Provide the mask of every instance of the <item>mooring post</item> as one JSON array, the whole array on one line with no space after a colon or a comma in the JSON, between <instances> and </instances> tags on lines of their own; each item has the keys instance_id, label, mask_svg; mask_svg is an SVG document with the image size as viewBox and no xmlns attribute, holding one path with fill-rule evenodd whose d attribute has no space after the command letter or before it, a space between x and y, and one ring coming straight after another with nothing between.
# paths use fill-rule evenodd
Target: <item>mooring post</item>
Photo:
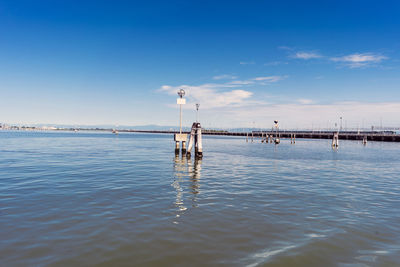
<instances>
[{"instance_id":1,"label":"mooring post","mask_svg":"<svg viewBox=\"0 0 400 267\"><path fill-rule=\"evenodd\" d=\"M363 145L366 145L367 143L367 136L366 134L363 138Z\"/></svg>"},{"instance_id":2,"label":"mooring post","mask_svg":"<svg viewBox=\"0 0 400 267\"><path fill-rule=\"evenodd\" d=\"M201 158L203 156L202 149L202 137L201 126L199 122L197 125L197 134L196 132L197 137L197 141L198 145L197 146L197 151L195 156Z\"/></svg>"},{"instance_id":3,"label":"mooring post","mask_svg":"<svg viewBox=\"0 0 400 267\"><path fill-rule=\"evenodd\" d=\"M246 142L248 142L248 131L246 134Z\"/></svg>"},{"instance_id":4,"label":"mooring post","mask_svg":"<svg viewBox=\"0 0 400 267\"><path fill-rule=\"evenodd\" d=\"M203 154L202 151L202 136L201 127L200 123L196 122L195 121L192 126L189 143L186 155L189 159L191 155L191 151L193 146L195 147L195 157L199 157L201 158Z\"/></svg>"},{"instance_id":5,"label":"mooring post","mask_svg":"<svg viewBox=\"0 0 400 267\"><path fill-rule=\"evenodd\" d=\"M252 133L251 142L253 142L254 134L253 130Z\"/></svg>"},{"instance_id":6,"label":"mooring post","mask_svg":"<svg viewBox=\"0 0 400 267\"><path fill-rule=\"evenodd\" d=\"M332 146L333 148L337 148L339 145L339 133L334 133L332 142Z\"/></svg>"},{"instance_id":7,"label":"mooring post","mask_svg":"<svg viewBox=\"0 0 400 267\"><path fill-rule=\"evenodd\" d=\"M193 145L195 141L196 127L196 123L193 123L192 126L190 136L188 147L186 155L188 156L186 157L190 157L191 156L191 152Z\"/></svg>"}]
</instances>

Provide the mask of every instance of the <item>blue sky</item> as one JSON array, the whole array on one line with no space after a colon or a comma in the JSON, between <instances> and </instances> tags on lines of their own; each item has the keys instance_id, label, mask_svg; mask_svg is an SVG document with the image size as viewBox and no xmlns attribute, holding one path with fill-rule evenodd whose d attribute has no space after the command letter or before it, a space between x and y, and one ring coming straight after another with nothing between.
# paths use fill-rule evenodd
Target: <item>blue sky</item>
<instances>
[{"instance_id":1,"label":"blue sky","mask_svg":"<svg viewBox=\"0 0 400 267\"><path fill-rule=\"evenodd\" d=\"M184 124L189 126L195 118L194 103L200 103L200 118L204 127L270 127L274 119L278 119L285 128L330 128L342 116L348 127L369 127L373 125L400 126L400 15L400 1L146 1L0 1L0 122L25 123L140 125L152 124L167 125L178 125L177 90L183 87L187 92L187 104L184 109Z\"/></svg>"}]
</instances>

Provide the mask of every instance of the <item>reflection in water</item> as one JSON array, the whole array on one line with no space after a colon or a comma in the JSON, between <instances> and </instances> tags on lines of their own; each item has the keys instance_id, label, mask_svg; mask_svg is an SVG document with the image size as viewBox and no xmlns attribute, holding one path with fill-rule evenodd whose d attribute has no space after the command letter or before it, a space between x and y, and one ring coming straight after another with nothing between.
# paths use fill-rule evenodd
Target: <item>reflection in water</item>
<instances>
[{"instance_id":1,"label":"reflection in water","mask_svg":"<svg viewBox=\"0 0 400 267\"><path fill-rule=\"evenodd\" d=\"M197 207L197 196L200 192L199 189L200 187L199 182L201 174L201 165L202 161L201 158L195 157L193 164L191 158L187 158L186 156L179 157L177 154L174 159L174 181L172 185L176 191L176 198L174 203L177 208L176 218L179 218L187 209L184 203L184 197L183 199L184 191L183 184L190 182L190 192L192 195L192 207ZM179 222L174 221L175 225Z\"/></svg>"},{"instance_id":2,"label":"reflection in water","mask_svg":"<svg viewBox=\"0 0 400 267\"><path fill-rule=\"evenodd\" d=\"M194 164L193 166L191 160L188 160L188 171L190 176L191 184L191 189L192 189L191 193L193 194L192 203L192 207L197 207L197 195L199 192L200 185L199 182L201 174L201 170L202 158L198 157L195 157Z\"/></svg>"}]
</instances>

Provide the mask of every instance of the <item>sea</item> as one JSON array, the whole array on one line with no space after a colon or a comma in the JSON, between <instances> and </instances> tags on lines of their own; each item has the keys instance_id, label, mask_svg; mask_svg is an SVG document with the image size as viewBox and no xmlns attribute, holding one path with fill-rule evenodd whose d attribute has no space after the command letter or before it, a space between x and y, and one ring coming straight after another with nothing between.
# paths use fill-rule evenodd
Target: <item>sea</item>
<instances>
[{"instance_id":1,"label":"sea","mask_svg":"<svg viewBox=\"0 0 400 267\"><path fill-rule=\"evenodd\" d=\"M244 137L203 136L203 158L175 156L173 135L129 133L113 134L109 132L0 131L0 266L400 266L400 143L370 142L364 146L360 141L340 140L338 149L332 149L330 140L297 139L295 145L282 138L280 145L261 143L260 138L248 143Z\"/></svg>"}]
</instances>

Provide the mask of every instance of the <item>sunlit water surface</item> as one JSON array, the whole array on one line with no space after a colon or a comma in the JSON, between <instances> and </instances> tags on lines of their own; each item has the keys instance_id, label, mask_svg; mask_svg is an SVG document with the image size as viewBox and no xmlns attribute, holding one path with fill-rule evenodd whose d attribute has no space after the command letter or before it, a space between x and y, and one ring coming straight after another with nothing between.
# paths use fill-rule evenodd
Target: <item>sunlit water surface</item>
<instances>
[{"instance_id":1,"label":"sunlit water surface","mask_svg":"<svg viewBox=\"0 0 400 267\"><path fill-rule=\"evenodd\" d=\"M173 152L174 143L171 135L94 133L30 132L12 132L0 131L0 266L78 266L87 265L110 266L206 266L400 266L400 143L369 142L365 147L358 141L341 141L339 151L331 150L330 140L298 140L294 146L286 139L278 146L256 142L248 143L242 138L204 137L204 156L202 160L176 158Z\"/></svg>"}]
</instances>

